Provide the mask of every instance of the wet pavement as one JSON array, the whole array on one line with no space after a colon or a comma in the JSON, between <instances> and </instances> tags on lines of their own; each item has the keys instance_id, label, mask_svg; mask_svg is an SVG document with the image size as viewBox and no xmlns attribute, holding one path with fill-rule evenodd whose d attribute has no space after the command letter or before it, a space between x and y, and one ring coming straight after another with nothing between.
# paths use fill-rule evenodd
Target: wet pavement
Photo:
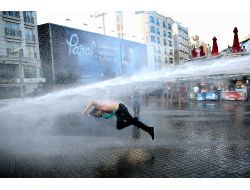
<instances>
[{"instance_id":1,"label":"wet pavement","mask_svg":"<svg viewBox=\"0 0 250 190\"><path fill-rule=\"evenodd\" d=\"M56 177L131 177L135 178L139 177L156 178L160 177L169 178L246 178L250 177L250 102L230 102L226 101L220 102L205 102L171 103L163 99L151 98L148 102L144 102L141 108L140 120L146 124L155 127L155 138L153 142L150 136L142 131L135 131L133 126L119 131L115 127L115 119L107 120L99 120L92 118L82 118L76 113L62 115L56 118L52 128L41 135L23 135L22 130L18 138L9 134L0 140L0 177L23 177L47 178ZM131 113L132 107L128 106Z\"/></svg>"}]
</instances>

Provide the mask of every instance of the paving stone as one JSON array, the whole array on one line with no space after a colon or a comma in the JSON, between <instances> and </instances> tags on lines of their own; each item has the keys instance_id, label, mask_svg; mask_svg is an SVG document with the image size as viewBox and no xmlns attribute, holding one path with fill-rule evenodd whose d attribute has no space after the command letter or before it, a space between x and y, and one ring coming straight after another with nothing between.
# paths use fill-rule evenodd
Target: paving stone
<instances>
[{"instance_id":1,"label":"paving stone","mask_svg":"<svg viewBox=\"0 0 250 190\"><path fill-rule=\"evenodd\" d=\"M155 127L155 139L153 142L148 135L141 132L139 139L133 139L132 130L123 130L117 131L108 127L104 134L97 132L98 136L90 136L86 137L80 127L74 130L76 134L66 131L71 135L65 135L65 131L57 128L58 136L50 136L44 137L51 143L45 146L44 154L34 153L35 149L29 152L20 154L14 150L7 151L2 144L0 150L0 178L7 178L11 177L18 178L52 178L63 177L67 178L92 177L97 177L102 178L109 177L160 178L162 177L169 178L250 178L250 130L249 126L250 122L249 116L250 104L247 102L243 103L231 102L213 102L214 107L199 107L199 105L194 103L191 105L186 103L181 110L177 107L172 110L164 108L154 107L154 105L143 106L140 118L145 122ZM93 145L93 148L86 149L85 142ZM51 148L55 151L46 154L46 150ZM93 132L98 131L98 127L93 126ZM227 105L231 105L231 110L227 111ZM56 137L61 141L55 141ZM233 110L234 106L238 109ZM241 109L239 114L239 105ZM203 106L206 105L204 101Z\"/></svg>"}]
</instances>

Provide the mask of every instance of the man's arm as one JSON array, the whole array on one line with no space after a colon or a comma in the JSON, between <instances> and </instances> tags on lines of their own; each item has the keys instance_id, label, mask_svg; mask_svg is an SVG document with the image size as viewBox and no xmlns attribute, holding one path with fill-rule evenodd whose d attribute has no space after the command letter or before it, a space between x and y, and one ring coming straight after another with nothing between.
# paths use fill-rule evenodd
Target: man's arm
<instances>
[{"instance_id":1,"label":"man's arm","mask_svg":"<svg viewBox=\"0 0 250 190\"><path fill-rule=\"evenodd\" d=\"M82 113L82 115L86 114L90 107L93 106L98 108L99 106L99 104L93 101L82 111L81 115Z\"/></svg>"}]
</instances>

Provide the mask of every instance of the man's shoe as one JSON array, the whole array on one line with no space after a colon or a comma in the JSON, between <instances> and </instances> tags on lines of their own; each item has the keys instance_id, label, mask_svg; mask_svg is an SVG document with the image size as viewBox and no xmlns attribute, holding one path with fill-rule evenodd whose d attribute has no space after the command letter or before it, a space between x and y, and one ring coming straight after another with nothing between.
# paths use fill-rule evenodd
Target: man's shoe
<instances>
[{"instance_id":1,"label":"man's shoe","mask_svg":"<svg viewBox=\"0 0 250 190\"><path fill-rule=\"evenodd\" d=\"M154 140L154 127L150 127L149 132L149 133L151 136L152 140Z\"/></svg>"},{"instance_id":2,"label":"man's shoe","mask_svg":"<svg viewBox=\"0 0 250 190\"><path fill-rule=\"evenodd\" d=\"M138 117L133 117L135 118L133 119L138 121Z\"/></svg>"}]
</instances>

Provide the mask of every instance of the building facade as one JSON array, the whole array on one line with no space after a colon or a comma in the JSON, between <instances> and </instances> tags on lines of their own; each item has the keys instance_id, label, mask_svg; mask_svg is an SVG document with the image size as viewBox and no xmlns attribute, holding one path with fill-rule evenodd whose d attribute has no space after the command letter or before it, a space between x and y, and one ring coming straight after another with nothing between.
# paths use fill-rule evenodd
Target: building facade
<instances>
[{"instance_id":1,"label":"building facade","mask_svg":"<svg viewBox=\"0 0 250 190\"><path fill-rule=\"evenodd\" d=\"M41 73L40 71L41 67L40 60L38 39L37 24L37 17L36 12L30 11L1 11L0 14L0 78L0 98L12 98L23 97L27 95L33 91L37 87L39 82L45 82L45 79L41 77Z\"/></svg>"},{"instance_id":2,"label":"building facade","mask_svg":"<svg viewBox=\"0 0 250 190\"><path fill-rule=\"evenodd\" d=\"M174 65L174 41L173 28L174 20L171 18L160 14L154 11L139 11L135 13L135 17L134 21L138 23L134 25L136 30L135 35L138 41L142 41L143 43L147 44L148 56L148 62L149 66L156 70L163 68L170 67ZM126 31L125 26L124 24L124 31Z\"/></svg>"},{"instance_id":3,"label":"building facade","mask_svg":"<svg viewBox=\"0 0 250 190\"><path fill-rule=\"evenodd\" d=\"M174 66L174 43L173 26L174 20L171 18L160 14L154 11L138 11L136 12L115 12L97 13L93 14L97 20L101 21L98 15L103 15L104 23L102 28L106 27L105 28L105 34L110 36L114 36L123 39L145 44L147 45L147 52L148 58L147 62L152 69L158 70L165 67Z\"/></svg>"},{"instance_id":4,"label":"building facade","mask_svg":"<svg viewBox=\"0 0 250 190\"><path fill-rule=\"evenodd\" d=\"M180 23L176 22L175 24L174 22L174 55L175 63L177 64L183 62L184 62L189 59L190 59L189 43L188 36L188 28L182 26Z\"/></svg>"},{"instance_id":5,"label":"building facade","mask_svg":"<svg viewBox=\"0 0 250 190\"><path fill-rule=\"evenodd\" d=\"M192 35L194 36L190 36L189 39L189 44L190 58L192 57L191 55L191 51L192 51L194 47L196 50L198 58L200 55L200 46L203 46L203 50L205 54L205 56L211 56L211 51L212 47L209 45L210 44L203 41L201 41L198 35Z\"/></svg>"}]
</instances>

